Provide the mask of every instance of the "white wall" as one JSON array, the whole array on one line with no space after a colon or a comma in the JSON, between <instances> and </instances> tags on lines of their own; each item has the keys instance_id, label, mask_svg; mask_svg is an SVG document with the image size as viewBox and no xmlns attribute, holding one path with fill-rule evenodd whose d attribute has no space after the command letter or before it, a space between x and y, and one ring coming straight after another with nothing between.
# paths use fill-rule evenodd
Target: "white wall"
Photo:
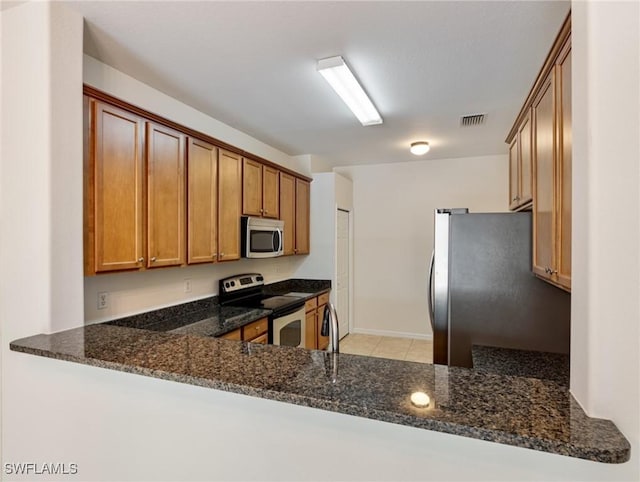
<instances>
[{"instance_id":1,"label":"white wall","mask_svg":"<svg viewBox=\"0 0 640 482\"><path fill-rule=\"evenodd\" d=\"M81 264L82 250L58 244L62 230L76 231L79 246L82 223L71 207L55 214L59 229L46 229L50 212L49 196L26 196L52 185L51 169L61 162L59 151L42 148L56 123L74 125L81 117L75 108L52 111L53 97L74 107L80 92L80 53L82 20L59 4L34 3L17 6L2 12L2 156L0 186L0 328L2 332L2 464L13 462L73 462L79 464L79 475L62 480L581 480L640 480L638 462L637 392L638 368L616 352L638 353L638 332L621 340L605 335L588 363L574 366L577 372L605 371L615 386L595 375L590 390L601 397L593 407L599 415L612 418L632 442L633 462L620 465L601 464L347 416L55 360L41 358L9 351L7 341L52 329L60 319L76 326L82 326L82 272L49 269L55 256L68 256L72 265ZM586 313L592 328L637 329L638 313L628 308L637 299L636 268L610 277L611 270L599 261L591 268L592 257L585 258L590 276L603 276L611 285L587 294L603 303L615 289L620 293L605 316L590 304ZM618 140L624 160L615 165L638 181L632 163L639 158L631 135ZM630 12L621 12L613 17L605 16L612 41L624 39L619 23L638 33L638 24L626 25ZM69 283L63 312L51 309L50 299L54 284ZM598 203L604 195L616 198L619 185L606 176L604 181L591 179L598 187ZM77 67L67 70L65 83L51 83L55 63L68 61ZM64 24L70 42L64 47L51 41L48 32ZM73 198L82 192L78 184L61 176L50 189L69 189ZM81 129L69 129L68 142L81 142ZM635 247L640 245L638 233L632 229L624 234ZM637 200L626 211L637 222L639 218ZM621 253L615 253L616 268L628 265L620 262ZM574 21L574 29L586 28L585 22ZM589 133L603 143L599 129ZM638 58L628 60L632 69L638 66ZM286 471L279 462L287 454ZM637 197L638 182L630 190ZM55 478L39 476L38 481ZM626 123L628 118L611 120Z\"/></svg>"},{"instance_id":2,"label":"white wall","mask_svg":"<svg viewBox=\"0 0 640 482\"><path fill-rule=\"evenodd\" d=\"M202 266L193 266L93 276L84 278L84 316L87 323L98 322L218 294L218 281L222 278L244 272L259 272L264 274L267 283L290 278L303 260L300 256L266 260L246 260ZM291 157L174 99L151 87L89 56L84 55L83 79L85 83L140 107L262 157L266 158L304 174L309 174L309 156ZM109 295L108 309L97 310L97 295L106 291ZM184 293L184 279L191 279L192 292Z\"/></svg>"},{"instance_id":3,"label":"white wall","mask_svg":"<svg viewBox=\"0 0 640 482\"><path fill-rule=\"evenodd\" d=\"M354 218L354 332L419 337L432 337L426 302L428 265L433 247L433 213L435 208L452 207L467 207L476 212L508 211L508 159L506 155L469 158L429 160L378 165L354 166L336 169L353 180Z\"/></svg>"},{"instance_id":4,"label":"white wall","mask_svg":"<svg viewBox=\"0 0 640 482\"><path fill-rule=\"evenodd\" d=\"M231 262L151 270L140 272L127 272L86 277L84 283L84 319L87 324L103 321L208 297L218 293L218 281L223 278L241 273L258 272L264 275L266 284L295 277L298 266L303 262L304 256L292 256L271 259L255 260L243 259ZM98 293L107 292L109 301L106 309L97 310ZM185 279L191 281L191 292L185 292Z\"/></svg>"},{"instance_id":5,"label":"white wall","mask_svg":"<svg viewBox=\"0 0 640 482\"><path fill-rule=\"evenodd\" d=\"M301 261L294 277L325 279L331 280L333 288L330 297L337 310L339 310L336 288L337 284L337 208L353 212L353 185L351 180L334 172L313 173L310 206L311 217L310 232L310 254ZM353 298L352 293L349 298Z\"/></svg>"},{"instance_id":6,"label":"white wall","mask_svg":"<svg viewBox=\"0 0 640 482\"><path fill-rule=\"evenodd\" d=\"M632 443L632 459L636 480L640 479L640 248L640 4L636 2L574 2L572 35L573 131L573 224L574 228L572 258L573 274L571 351L571 390L587 412L595 416L611 418Z\"/></svg>"}]
</instances>

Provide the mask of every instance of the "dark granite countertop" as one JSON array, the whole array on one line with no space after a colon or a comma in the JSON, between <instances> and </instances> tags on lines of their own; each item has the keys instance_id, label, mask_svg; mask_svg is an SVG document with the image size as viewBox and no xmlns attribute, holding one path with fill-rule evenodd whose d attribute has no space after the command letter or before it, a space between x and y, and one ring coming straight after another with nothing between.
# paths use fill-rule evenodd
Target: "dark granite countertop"
<instances>
[{"instance_id":1,"label":"dark granite countertop","mask_svg":"<svg viewBox=\"0 0 640 482\"><path fill-rule=\"evenodd\" d=\"M259 319L271 314L271 310L219 305L217 296L212 296L203 299L130 316L106 322L105 324L124 327L183 334L218 337ZM274 295L281 295L289 292L308 293L308 297L300 297L301 300L309 299L329 291L332 283L328 280L290 279L281 282L265 285L265 292Z\"/></svg>"},{"instance_id":2,"label":"dark granite countertop","mask_svg":"<svg viewBox=\"0 0 640 482\"><path fill-rule=\"evenodd\" d=\"M11 342L11 349L15 351L269 399L404 425L601 462L621 463L630 459L630 444L611 421L587 417L566 386L550 380L509 376L482 371L287 347L246 343L207 337L136 329L110 324L97 324L48 335L38 335ZM411 394L417 391L426 392L433 400L428 408L416 408L410 401Z\"/></svg>"},{"instance_id":3,"label":"dark granite countertop","mask_svg":"<svg viewBox=\"0 0 640 482\"><path fill-rule=\"evenodd\" d=\"M570 364L569 355L563 354L502 348L489 346L473 345L472 352L473 368L484 372L521 377L535 378L554 381L567 387L569 386L570 370Z\"/></svg>"}]
</instances>

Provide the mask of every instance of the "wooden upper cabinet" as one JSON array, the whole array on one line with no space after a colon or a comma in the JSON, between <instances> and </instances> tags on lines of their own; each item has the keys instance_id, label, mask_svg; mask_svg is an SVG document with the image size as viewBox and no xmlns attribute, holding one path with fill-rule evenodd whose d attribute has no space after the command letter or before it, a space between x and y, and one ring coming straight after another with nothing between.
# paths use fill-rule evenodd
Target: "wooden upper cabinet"
<instances>
[{"instance_id":1,"label":"wooden upper cabinet","mask_svg":"<svg viewBox=\"0 0 640 482\"><path fill-rule=\"evenodd\" d=\"M532 133L531 112L529 109L526 115L522 120L516 131L509 148L510 182L510 198L509 209L514 210L522 208L529 207L532 201Z\"/></svg>"},{"instance_id":2,"label":"wooden upper cabinet","mask_svg":"<svg viewBox=\"0 0 640 482\"><path fill-rule=\"evenodd\" d=\"M296 177L296 193L295 232L295 246L294 250L296 254L308 254L310 251L310 183Z\"/></svg>"},{"instance_id":3,"label":"wooden upper cabinet","mask_svg":"<svg viewBox=\"0 0 640 482\"><path fill-rule=\"evenodd\" d=\"M262 195L263 217L279 219L279 171L275 168L269 166L263 165L262 170L262 174L263 186Z\"/></svg>"},{"instance_id":4,"label":"wooden upper cabinet","mask_svg":"<svg viewBox=\"0 0 640 482\"><path fill-rule=\"evenodd\" d=\"M518 131L520 168L519 171L520 185L519 204L524 205L532 202L532 131L531 114L529 110L529 115L526 116Z\"/></svg>"},{"instance_id":5,"label":"wooden upper cabinet","mask_svg":"<svg viewBox=\"0 0 640 482\"><path fill-rule=\"evenodd\" d=\"M85 270L87 274L140 268L144 260L144 239L143 208L144 204L143 131L143 119L123 110L95 100L85 101L85 108L89 108L88 145L86 150L85 169L85 244Z\"/></svg>"},{"instance_id":6,"label":"wooden upper cabinet","mask_svg":"<svg viewBox=\"0 0 640 482\"><path fill-rule=\"evenodd\" d=\"M242 185L242 215L275 218L279 218L279 171L272 167L264 165L251 159L243 158Z\"/></svg>"},{"instance_id":7,"label":"wooden upper cabinet","mask_svg":"<svg viewBox=\"0 0 640 482\"><path fill-rule=\"evenodd\" d=\"M218 149L214 146L198 139L189 138L187 162L188 191L187 250L187 259L189 264L208 263L215 261L217 257L217 222L218 202L217 183Z\"/></svg>"},{"instance_id":8,"label":"wooden upper cabinet","mask_svg":"<svg viewBox=\"0 0 640 482\"><path fill-rule=\"evenodd\" d=\"M571 53L570 40L567 40L534 105L536 110L535 121L535 137L534 164L535 168L536 198L534 213L534 245L533 268L536 274L569 291L571 287L571 221L572 217L571 186L572 159L571 144Z\"/></svg>"},{"instance_id":9,"label":"wooden upper cabinet","mask_svg":"<svg viewBox=\"0 0 640 482\"><path fill-rule=\"evenodd\" d=\"M558 143L557 156L558 196L559 204L557 226L558 231L557 244L557 281L563 287L570 290L571 286L571 244L572 234L571 230L572 216L572 135L571 70L571 45L568 40L559 56L556 68L556 86L558 94L557 105L558 126L557 133Z\"/></svg>"},{"instance_id":10,"label":"wooden upper cabinet","mask_svg":"<svg viewBox=\"0 0 640 482\"><path fill-rule=\"evenodd\" d=\"M301 254L309 253L309 182L282 171L268 161L258 162L226 149L214 139L89 87L85 85L83 100L83 172L84 270L86 275L107 272L236 260L241 258L241 215L275 218L285 220L284 244L286 254L294 254L296 247Z\"/></svg>"},{"instance_id":11,"label":"wooden upper cabinet","mask_svg":"<svg viewBox=\"0 0 640 482\"><path fill-rule=\"evenodd\" d=\"M280 218L284 223L284 232L283 237L284 251L284 255L293 255L295 247L295 209L296 205L295 188L295 183L296 179L292 176L286 173L280 172L280 201L279 205L280 213Z\"/></svg>"},{"instance_id":12,"label":"wooden upper cabinet","mask_svg":"<svg viewBox=\"0 0 640 482\"><path fill-rule=\"evenodd\" d=\"M240 155L221 149L219 153L218 172L219 179L218 184L218 203L219 207L218 220L218 261L225 261L236 260L240 258L240 219L242 211L242 159Z\"/></svg>"},{"instance_id":13,"label":"wooden upper cabinet","mask_svg":"<svg viewBox=\"0 0 640 482\"><path fill-rule=\"evenodd\" d=\"M507 138L510 148L510 171L513 175L514 159L517 153L520 182L520 202L510 204L510 208L520 209L528 206L528 199L532 197L533 215L533 240L532 269L537 276L567 291L571 291L571 236L572 208L571 191L572 162L571 73L571 15L569 14L561 28L537 79L518 117ZM530 184L527 180L528 172L532 172L533 189L530 195L527 189ZM515 183L512 175L509 191L513 192Z\"/></svg>"},{"instance_id":14,"label":"wooden upper cabinet","mask_svg":"<svg viewBox=\"0 0 640 482\"><path fill-rule=\"evenodd\" d=\"M185 177L184 173L185 159L185 136L178 131L147 121L146 143L148 184L147 203L147 268L185 264Z\"/></svg>"},{"instance_id":15,"label":"wooden upper cabinet","mask_svg":"<svg viewBox=\"0 0 640 482\"><path fill-rule=\"evenodd\" d=\"M262 164L253 160L244 158L242 162L242 214L249 216L262 216Z\"/></svg>"},{"instance_id":16,"label":"wooden upper cabinet","mask_svg":"<svg viewBox=\"0 0 640 482\"><path fill-rule=\"evenodd\" d=\"M510 198L509 209L513 210L518 207L519 185L519 147L517 135L515 136L509 147L509 200Z\"/></svg>"},{"instance_id":17,"label":"wooden upper cabinet","mask_svg":"<svg viewBox=\"0 0 640 482\"><path fill-rule=\"evenodd\" d=\"M540 276L551 278L551 271L555 263L554 251L555 227L554 191L555 187L555 159L554 74L552 70L548 76L533 104L533 110L535 129L534 157L535 161L535 200L533 215L533 230L534 234L533 253L533 271Z\"/></svg>"}]
</instances>

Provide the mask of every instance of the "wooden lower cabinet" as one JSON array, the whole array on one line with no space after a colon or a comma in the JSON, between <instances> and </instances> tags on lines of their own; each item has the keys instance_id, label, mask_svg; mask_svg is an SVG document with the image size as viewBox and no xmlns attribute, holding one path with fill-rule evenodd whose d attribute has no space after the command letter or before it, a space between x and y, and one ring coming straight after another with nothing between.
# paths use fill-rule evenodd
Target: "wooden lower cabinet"
<instances>
[{"instance_id":1,"label":"wooden lower cabinet","mask_svg":"<svg viewBox=\"0 0 640 482\"><path fill-rule=\"evenodd\" d=\"M316 327L317 323L317 317L316 310L314 309L306 313L305 330L305 347L309 349L317 349L317 331Z\"/></svg>"},{"instance_id":2,"label":"wooden lower cabinet","mask_svg":"<svg viewBox=\"0 0 640 482\"><path fill-rule=\"evenodd\" d=\"M237 329L230 332L220 336L220 338L231 340L240 341L242 340L242 334L241 329Z\"/></svg>"},{"instance_id":3,"label":"wooden lower cabinet","mask_svg":"<svg viewBox=\"0 0 640 482\"><path fill-rule=\"evenodd\" d=\"M268 324L269 326L268 318L263 318L248 324L242 327L242 337L243 341L249 341L258 343L262 343L262 341L254 341L255 339L260 338L264 335L265 339L264 343L266 343L266 338L268 330Z\"/></svg>"},{"instance_id":4,"label":"wooden lower cabinet","mask_svg":"<svg viewBox=\"0 0 640 482\"><path fill-rule=\"evenodd\" d=\"M316 318L316 324L317 342L316 346L318 350L324 350L328 347L329 343L329 336L324 336L321 334L321 330L324 317L324 311L327 304L321 304L316 310L317 315Z\"/></svg>"},{"instance_id":5,"label":"wooden lower cabinet","mask_svg":"<svg viewBox=\"0 0 640 482\"><path fill-rule=\"evenodd\" d=\"M220 336L219 338L228 339L228 340L245 341L255 343L266 344L268 335L268 318L265 317L250 323L242 327Z\"/></svg>"},{"instance_id":6,"label":"wooden lower cabinet","mask_svg":"<svg viewBox=\"0 0 640 482\"><path fill-rule=\"evenodd\" d=\"M310 299L305 302L306 320L306 328L305 339L306 347L312 349L325 350L329 344L329 336L321 336L321 330L325 308L329 298L329 293L325 293L316 297Z\"/></svg>"}]
</instances>

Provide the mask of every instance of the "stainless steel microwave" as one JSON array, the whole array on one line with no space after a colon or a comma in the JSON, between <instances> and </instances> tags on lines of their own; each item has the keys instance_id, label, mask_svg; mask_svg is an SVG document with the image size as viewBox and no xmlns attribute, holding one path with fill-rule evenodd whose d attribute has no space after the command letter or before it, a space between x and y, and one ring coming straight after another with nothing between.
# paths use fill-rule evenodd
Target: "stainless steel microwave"
<instances>
[{"instance_id":1,"label":"stainless steel microwave","mask_svg":"<svg viewBox=\"0 0 640 482\"><path fill-rule=\"evenodd\" d=\"M242 246L242 256L248 258L269 258L283 255L283 239L284 221L269 219L243 216L241 219Z\"/></svg>"}]
</instances>

